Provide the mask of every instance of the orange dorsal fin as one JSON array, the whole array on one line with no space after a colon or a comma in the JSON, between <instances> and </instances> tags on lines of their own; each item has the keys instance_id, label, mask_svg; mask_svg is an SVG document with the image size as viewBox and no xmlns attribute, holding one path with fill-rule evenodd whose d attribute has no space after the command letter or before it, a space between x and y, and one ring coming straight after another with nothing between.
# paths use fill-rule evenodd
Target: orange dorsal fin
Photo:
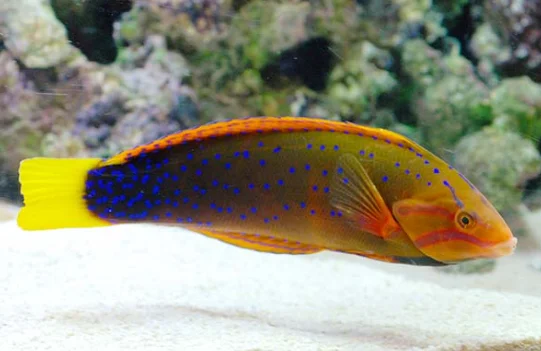
<instances>
[{"instance_id":1,"label":"orange dorsal fin","mask_svg":"<svg viewBox=\"0 0 541 351\"><path fill-rule=\"evenodd\" d=\"M197 228L186 228L188 229L236 246L257 251L280 254L295 254L297 255L317 253L325 249L319 247L279 238L260 235L225 232L206 230L201 230Z\"/></svg>"},{"instance_id":2,"label":"orange dorsal fin","mask_svg":"<svg viewBox=\"0 0 541 351\"><path fill-rule=\"evenodd\" d=\"M422 153L427 152L422 147L400 135L387 130L363 126L347 122L341 122L305 117L251 117L247 118L212 123L189 129L170 135L156 141L127 150L103 162L101 166L120 164L132 157L145 153L166 148L171 146L193 142L199 142L204 140L253 134L298 132L323 131L354 134L362 137L375 138L381 142L390 143Z\"/></svg>"},{"instance_id":3,"label":"orange dorsal fin","mask_svg":"<svg viewBox=\"0 0 541 351\"><path fill-rule=\"evenodd\" d=\"M375 185L370 178L363 166L360 160L351 154L343 154L338 160L336 169L331 182L331 192L330 197L331 205L341 212L350 223L358 229L380 237L386 239L391 238L393 235L401 232L401 228L394 219L392 214Z\"/></svg>"}]
</instances>

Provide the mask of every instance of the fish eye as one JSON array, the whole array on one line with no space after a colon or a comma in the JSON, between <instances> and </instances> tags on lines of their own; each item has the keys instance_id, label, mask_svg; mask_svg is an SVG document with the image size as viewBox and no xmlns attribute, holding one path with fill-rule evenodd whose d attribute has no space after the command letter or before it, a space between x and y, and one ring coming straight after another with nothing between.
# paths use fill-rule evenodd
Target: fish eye
<instances>
[{"instance_id":1,"label":"fish eye","mask_svg":"<svg viewBox=\"0 0 541 351\"><path fill-rule=\"evenodd\" d=\"M456 220L461 227L465 229L470 228L475 225L475 220L473 216L466 212L462 211L457 214Z\"/></svg>"}]
</instances>

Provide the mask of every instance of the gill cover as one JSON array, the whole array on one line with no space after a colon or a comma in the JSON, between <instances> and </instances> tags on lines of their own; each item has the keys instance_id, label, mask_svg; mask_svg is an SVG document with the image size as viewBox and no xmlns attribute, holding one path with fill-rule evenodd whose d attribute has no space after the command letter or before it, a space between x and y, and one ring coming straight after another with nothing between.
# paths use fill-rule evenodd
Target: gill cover
<instances>
[{"instance_id":1,"label":"gill cover","mask_svg":"<svg viewBox=\"0 0 541 351\"><path fill-rule=\"evenodd\" d=\"M424 199L417 199L411 198L398 201L393 204L393 214L399 223L416 247L426 255L438 261L446 263L453 263L483 257L485 253L487 244L476 237L477 215L458 207L455 202L443 196L438 198Z\"/></svg>"}]
</instances>

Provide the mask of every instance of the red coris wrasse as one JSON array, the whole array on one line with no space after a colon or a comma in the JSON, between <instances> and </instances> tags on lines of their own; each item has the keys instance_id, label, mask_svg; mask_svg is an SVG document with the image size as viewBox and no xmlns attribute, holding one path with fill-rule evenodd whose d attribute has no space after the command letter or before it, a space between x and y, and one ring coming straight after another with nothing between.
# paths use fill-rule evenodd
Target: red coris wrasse
<instances>
[{"instance_id":1,"label":"red coris wrasse","mask_svg":"<svg viewBox=\"0 0 541 351\"><path fill-rule=\"evenodd\" d=\"M286 117L255 117L211 124L183 131L121 153L109 159L64 159L34 158L21 161L20 178L25 204L18 217L19 227L29 230L75 227L88 227L137 222L177 225L244 248L273 253L308 254L328 250L359 255L383 261L421 265L443 265L485 257L498 257L513 253L516 241L504 220L484 196L458 171L416 143L393 132L347 123L308 118Z\"/></svg>"}]
</instances>

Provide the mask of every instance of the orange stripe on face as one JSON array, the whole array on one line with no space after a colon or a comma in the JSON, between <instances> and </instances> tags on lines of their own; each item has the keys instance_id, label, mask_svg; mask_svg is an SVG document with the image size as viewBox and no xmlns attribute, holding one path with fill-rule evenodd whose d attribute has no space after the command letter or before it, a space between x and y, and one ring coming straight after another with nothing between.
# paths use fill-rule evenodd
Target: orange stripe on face
<instances>
[{"instance_id":1,"label":"orange stripe on face","mask_svg":"<svg viewBox=\"0 0 541 351\"><path fill-rule=\"evenodd\" d=\"M489 247L494 245L494 242L483 241L476 237L462 232L458 232L453 230L444 229L431 232L419 237L415 241L415 245L419 248L430 246L443 242L456 241L462 241L470 243L480 247Z\"/></svg>"}]
</instances>

